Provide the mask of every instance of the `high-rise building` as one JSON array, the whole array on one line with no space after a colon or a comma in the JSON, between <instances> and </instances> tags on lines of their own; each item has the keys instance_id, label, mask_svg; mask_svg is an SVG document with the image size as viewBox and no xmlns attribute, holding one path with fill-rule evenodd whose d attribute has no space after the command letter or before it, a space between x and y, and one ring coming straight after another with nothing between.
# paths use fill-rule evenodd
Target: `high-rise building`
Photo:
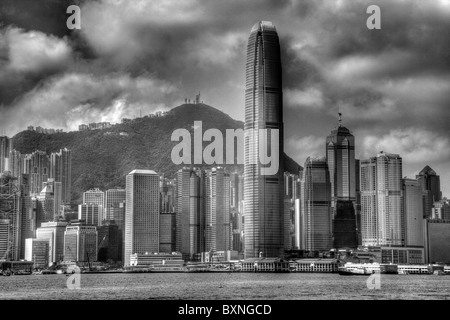
<instances>
[{"instance_id":1,"label":"high-rise building","mask_svg":"<svg viewBox=\"0 0 450 320\"><path fill-rule=\"evenodd\" d=\"M54 263L60 262L64 260L64 237L66 229L69 223L60 221L58 222L45 222L40 225L36 230L36 239L41 240L47 240L49 243L49 256L48 261L50 265Z\"/></svg>"},{"instance_id":2,"label":"high-rise building","mask_svg":"<svg viewBox=\"0 0 450 320\"><path fill-rule=\"evenodd\" d=\"M51 168L50 173L50 178L54 178L56 181L61 183L62 193L61 197L62 203L67 204L71 203L71 188L72 180L71 182L72 172L72 159L71 150L65 148L57 152L50 155Z\"/></svg>"},{"instance_id":3,"label":"high-rise building","mask_svg":"<svg viewBox=\"0 0 450 320\"><path fill-rule=\"evenodd\" d=\"M103 207L102 205L94 204L79 204L78 207L78 219L80 220L84 220L86 224L91 225L100 226L102 225L103 217Z\"/></svg>"},{"instance_id":4,"label":"high-rise building","mask_svg":"<svg viewBox=\"0 0 450 320\"><path fill-rule=\"evenodd\" d=\"M9 152L8 171L10 171L13 176L20 179L21 174L23 174L24 170L24 158L25 156L20 153L20 152L16 150L12 150Z\"/></svg>"},{"instance_id":5,"label":"high-rise building","mask_svg":"<svg viewBox=\"0 0 450 320\"><path fill-rule=\"evenodd\" d=\"M39 195L36 196L36 199L41 203L39 205L41 210L38 211L39 213L36 218L37 224L39 227L42 222L54 221L58 219L60 215L61 205L61 182L57 182L50 178L45 182L43 184L43 188Z\"/></svg>"},{"instance_id":6,"label":"high-rise building","mask_svg":"<svg viewBox=\"0 0 450 320\"><path fill-rule=\"evenodd\" d=\"M244 146L244 183L245 205L245 223L244 227L245 241L245 258L266 257L284 257L284 190L283 185L284 181L283 140L283 126L282 75L279 38L275 27L271 22L262 21L255 24L252 29L249 37L247 49L245 103ZM278 167L275 173L269 172L268 166L261 163L261 155L267 156L269 149L273 156L278 154L278 159L272 159L271 166L278 160Z\"/></svg>"},{"instance_id":7,"label":"high-rise building","mask_svg":"<svg viewBox=\"0 0 450 320\"><path fill-rule=\"evenodd\" d=\"M401 246L405 245L405 230L402 188L402 158L397 154L392 154L381 152L377 156L366 160L361 160L361 212L362 244L365 246L379 246L386 245Z\"/></svg>"},{"instance_id":8,"label":"high-rise building","mask_svg":"<svg viewBox=\"0 0 450 320\"><path fill-rule=\"evenodd\" d=\"M440 178L432 168L428 166L424 167L416 177L422 187L423 203L423 217L427 218L431 217L432 211L433 203L441 200L442 195L440 188Z\"/></svg>"},{"instance_id":9,"label":"high-rise building","mask_svg":"<svg viewBox=\"0 0 450 320\"><path fill-rule=\"evenodd\" d=\"M105 198L104 219L109 220L114 220L118 228L120 234L119 251L119 255L118 260L123 261L124 248L123 243L125 236L125 219L126 193L125 189L110 189L105 192Z\"/></svg>"},{"instance_id":10,"label":"high-rise building","mask_svg":"<svg viewBox=\"0 0 450 320\"><path fill-rule=\"evenodd\" d=\"M362 245L361 223L361 200L360 179L360 161L359 159L355 159L355 169L356 193L355 210L356 218L357 232L357 236L358 246Z\"/></svg>"},{"instance_id":11,"label":"high-rise building","mask_svg":"<svg viewBox=\"0 0 450 320\"><path fill-rule=\"evenodd\" d=\"M118 227L113 220L104 220L102 225L97 228L98 236L98 261L106 262L109 260L116 261L120 261L120 250L121 235L119 231Z\"/></svg>"},{"instance_id":12,"label":"high-rise building","mask_svg":"<svg viewBox=\"0 0 450 320\"><path fill-rule=\"evenodd\" d=\"M98 236L96 226L77 225L73 224L67 226L64 235L64 261L86 262L90 262L97 261L97 255L98 251L97 247L98 243Z\"/></svg>"},{"instance_id":13,"label":"high-rise building","mask_svg":"<svg viewBox=\"0 0 450 320\"><path fill-rule=\"evenodd\" d=\"M355 153L355 140L350 130L343 126L341 120L341 113L339 113L339 123L337 128L333 130L326 140L326 154L327 162L330 174L331 190L331 198L333 247L338 248L356 248L358 245L355 207L356 196Z\"/></svg>"},{"instance_id":14,"label":"high-rise building","mask_svg":"<svg viewBox=\"0 0 450 320\"><path fill-rule=\"evenodd\" d=\"M0 260L7 260L9 257L10 247L10 231L9 233L10 225L10 220L8 219L0 219Z\"/></svg>"},{"instance_id":15,"label":"high-rise building","mask_svg":"<svg viewBox=\"0 0 450 320\"><path fill-rule=\"evenodd\" d=\"M0 218L3 222L3 224L9 223L8 227L3 226L3 232L8 232L9 235L3 234L3 240L0 240L6 247L6 251L0 250L0 259L13 260L19 260L21 253L21 217L22 219L21 210L21 194L17 179L14 177L8 171L0 174Z\"/></svg>"},{"instance_id":16,"label":"high-rise building","mask_svg":"<svg viewBox=\"0 0 450 320\"><path fill-rule=\"evenodd\" d=\"M200 259L201 252L205 251L204 225L205 223L205 201L204 197L205 181L204 173L199 169L182 168L177 173L177 215L176 222L177 226L176 235L176 251L180 252L185 260L189 259L191 260Z\"/></svg>"},{"instance_id":17,"label":"high-rise building","mask_svg":"<svg viewBox=\"0 0 450 320\"><path fill-rule=\"evenodd\" d=\"M83 193L83 204L95 204L99 205L104 206L105 197L105 193L99 189L98 188L94 188Z\"/></svg>"},{"instance_id":18,"label":"high-rise building","mask_svg":"<svg viewBox=\"0 0 450 320\"><path fill-rule=\"evenodd\" d=\"M305 163L301 185L301 215L302 239L301 243L302 249L313 251L323 251L330 250L332 245L331 240L331 186L327 162L325 157L321 158L316 158L308 157Z\"/></svg>"},{"instance_id":19,"label":"high-rise building","mask_svg":"<svg viewBox=\"0 0 450 320\"><path fill-rule=\"evenodd\" d=\"M49 261L49 241L30 238L26 238L25 241L25 261L34 261L33 268L46 268L52 264Z\"/></svg>"},{"instance_id":20,"label":"high-rise building","mask_svg":"<svg viewBox=\"0 0 450 320\"><path fill-rule=\"evenodd\" d=\"M176 251L176 213L164 212L160 212L159 233L159 240L160 252L170 253Z\"/></svg>"},{"instance_id":21,"label":"high-rise building","mask_svg":"<svg viewBox=\"0 0 450 320\"><path fill-rule=\"evenodd\" d=\"M243 232L242 213L243 215L243 176L236 172L230 174L230 209L231 215L230 220L232 232L232 250L242 252Z\"/></svg>"},{"instance_id":22,"label":"high-rise building","mask_svg":"<svg viewBox=\"0 0 450 320\"><path fill-rule=\"evenodd\" d=\"M415 179L408 179L406 178L402 180L403 185L403 189L405 232L405 245L410 247L417 246L422 247L424 246L423 225L423 206L422 189L420 183Z\"/></svg>"},{"instance_id":23,"label":"high-rise building","mask_svg":"<svg viewBox=\"0 0 450 320\"><path fill-rule=\"evenodd\" d=\"M442 199L442 200L435 202L432 209L432 214L431 218L433 219L437 219L450 220L450 204L449 200L445 199Z\"/></svg>"},{"instance_id":24,"label":"high-rise building","mask_svg":"<svg viewBox=\"0 0 450 320\"><path fill-rule=\"evenodd\" d=\"M437 263L450 264L450 220L434 219L424 219L425 247L425 251L426 263Z\"/></svg>"},{"instance_id":25,"label":"high-rise building","mask_svg":"<svg viewBox=\"0 0 450 320\"><path fill-rule=\"evenodd\" d=\"M226 251L231 251L231 243L230 208L230 175L221 167L213 168L205 172L205 252Z\"/></svg>"},{"instance_id":26,"label":"high-rise building","mask_svg":"<svg viewBox=\"0 0 450 320\"><path fill-rule=\"evenodd\" d=\"M43 188L43 183L47 181L50 176L50 160L46 152L40 151L36 151L31 154L27 154L24 159L24 173L29 174L30 176L30 190L31 196L35 196L39 195Z\"/></svg>"},{"instance_id":27,"label":"high-rise building","mask_svg":"<svg viewBox=\"0 0 450 320\"><path fill-rule=\"evenodd\" d=\"M300 230L296 230L296 228L299 228L299 221L300 217L299 206L295 206L296 200L300 200L300 178L299 173L295 174L286 172L284 174L284 216L285 214L284 223L284 238L285 236L284 242L285 250L300 249L296 244L296 234L299 234Z\"/></svg>"},{"instance_id":28,"label":"high-rise building","mask_svg":"<svg viewBox=\"0 0 450 320\"><path fill-rule=\"evenodd\" d=\"M9 153L11 149L10 146L11 141L8 137L4 136L0 136L0 174L7 170L8 169L8 165Z\"/></svg>"},{"instance_id":29,"label":"high-rise building","mask_svg":"<svg viewBox=\"0 0 450 320\"><path fill-rule=\"evenodd\" d=\"M126 266L130 266L130 255L137 253L155 252L159 252L159 177L157 173L151 170L134 170L126 176L126 204L125 227L125 254L124 261Z\"/></svg>"}]
</instances>

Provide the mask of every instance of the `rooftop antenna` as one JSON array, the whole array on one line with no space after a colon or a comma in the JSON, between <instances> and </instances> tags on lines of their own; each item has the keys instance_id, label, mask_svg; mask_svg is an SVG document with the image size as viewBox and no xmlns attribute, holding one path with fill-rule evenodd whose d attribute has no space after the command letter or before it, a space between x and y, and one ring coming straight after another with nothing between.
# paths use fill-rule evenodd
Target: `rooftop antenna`
<instances>
[{"instance_id":1,"label":"rooftop antenna","mask_svg":"<svg viewBox=\"0 0 450 320\"><path fill-rule=\"evenodd\" d=\"M340 105L338 105L338 109L339 121L339 127L341 127L342 123L342 115Z\"/></svg>"}]
</instances>

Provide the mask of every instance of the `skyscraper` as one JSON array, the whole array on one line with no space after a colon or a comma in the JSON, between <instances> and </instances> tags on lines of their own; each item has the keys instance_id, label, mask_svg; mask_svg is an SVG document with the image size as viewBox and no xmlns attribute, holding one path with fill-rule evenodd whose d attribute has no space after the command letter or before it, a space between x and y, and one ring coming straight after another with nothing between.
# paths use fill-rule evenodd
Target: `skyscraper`
<instances>
[{"instance_id":1,"label":"skyscraper","mask_svg":"<svg viewBox=\"0 0 450 320\"><path fill-rule=\"evenodd\" d=\"M94 204L79 204L78 207L78 219L80 220L84 220L86 224L91 225L100 226L102 225L103 217L103 207L102 205Z\"/></svg>"},{"instance_id":2,"label":"skyscraper","mask_svg":"<svg viewBox=\"0 0 450 320\"><path fill-rule=\"evenodd\" d=\"M43 183L43 188L39 195L36 196L37 201L39 201L41 210L37 211L39 213L36 218L37 224L38 227L43 222L53 221L57 220L60 214L61 206L61 182L57 182L53 179L49 179Z\"/></svg>"},{"instance_id":3,"label":"skyscraper","mask_svg":"<svg viewBox=\"0 0 450 320\"><path fill-rule=\"evenodd\" d=\"M177 226L176 233L176 250L182 253L184 259L199 259L201 252L205 252L205 237L204 233L205 223L205 207L204 200L205 179L204 174L199 168L182 168L177 173L177 209L176 222Z\"/></svg>"},{"instance_id":4,"label":"skyscraper","mask_svg":"<svg viewBox=\"0 0 450 320\"><path fill-rule=\"evenodd\" d=\"M420 183L415 179L408 179L406 178L402 180L403 187L405 226L405 246L417 246L424 247L423 224L423 206L422 189Z\"/></svg>"},{"instance_id":5,"label":"skyscraper","mask_svg":"<svg viewBox=\"0 0 450 320\"><path fill-rule=\"evenodd\" d=\"M8 169L8 165L7 165L9 157L10 145L10 140L8 137L4 136L0 136L0 174L6 170Z\"/></svg>"},{"instance_id":6,"label":"skyscraper","mask_svg":"<svg viewBox=\"0 0 450 320\"><path fill-rule=\"evenodd\" d=\"M59 221L60 222L45 222L40 225L36 230L36 239L43 240L47 240L49 243L49 256L48 260L50 264L57 263L64 259L64 237L66 229L68 223Z\"/></svg>"},{"instance_id":7,"label":"skyscraper","mask_svg":"<svg viewBox=\"0 0 450 320\"><path fill-rule=\"evenodd\" d=\"M54 178L56 181L61 183L62 190L62 194L61 199L64 204L69 204L71 201L71 187L72 163L72 159L71 150L64 148L58 152L50 154L51 169L50 174L50 178Z\"/></svg>"},{"instance_id":8,"label":"skyscraper","mask_svg":"<svg viewBox=\"0 0 450 320\"><path fill-rule=\"evenodd\" d=\"M64 237L64 261L71 261L90 262L97 261L97 257L98 251L97 247L98 243L98 234L95 226L75 225L68 225L65 232Z\"/></svg>"},{"instance_id":9,"label":"skyscraper","mask_svg":"<svg viewBox=\"0 0 450 320\"><path fill-rule=\"evenodd\" d=\"M43 188L43 182L46 182L50 175L50 161L48 156L45 152L41 151L36 151L31 154L26 154L24 161L24 173L29 174L30 176L30 190L31 196L39 195Z\"/></svg>"},{"instance_id":10,"label":"skyscraper","mask_svg":"<svg viewBox=\"0 0 450 320\"><path fill-rule=\"evenodd\" d=\"M119 232L119 247L118 249L119 253L118 260L123 261L123 257L124 249L123 243L125 235L125 211L126 193L125 189L110 189L105 192L105 196L104 219L109 220L114 220L118 228Z\"/></svg>"},{"instance_id":11,"label":"skyscraper","mask_svg":"<svg viewBox=\"0 0 450 320\"><path fill-rule=\"evenodd\" d=\"M206 170L205 179L206 180L205 187L205 245L205 252L223 251L227 251L231 250L231 239L230 216L230 190L229 186L230 182L230 175L221 167Z\"/></svg>"},{"instance_id":12,"label":"skyscraper","mask_svg":"<svg viewBox=\"0 0 450 320\"><path fill-rule=\"evenodd\" d=\"M159 252L159 177L157 173L151 170L134 170L126 176L126 205L125 228L125 254L124 261L126 266L130 266L130 255L136 253Z\"/></svg>"},{"instance_id":13,"label":"skyscraper","mask_svg":"<svg viewBox=\"0 0 450 320\"><path fill-rule=\"evenodd\" d=\"M358 244L355 208L356 194L355 159L355 145L354 136L346 127L342 126L341 117L341 113L339 113L339 123L337 128L333 130L326 140L326 155L328 167L330 173L331 191L331 195L333 247L338 248L348 247L351 248L356 248Z\"/></svg>"},{"instance_id":14,"label":"skyscraper","mask_svg":"<svg viewBox=\"0 0 450 320\"><path fill-rule=\"evenodd\" d=\"M94 188L83 193L83 203L86 204L94 204L104 206L105 195L104 192L97 188Z\"/></svg>"},{"instance_id":15,"label":"skyscraper","mask_svg":"<svg viewBox=\"0 0 450 320\"><path fill-rule=\"evenodd\" d=\"M427 165L421 171L416 177L422 187L423 201L423 217L426 218L430 217L432 212L433 203L441 200L442 195L440 188L440 178L432 168Z\"/></svg>"},{"instance_id":16,"label":"skyscraper","mask_svg":"<svg viewBox=\"0 0 450 320\"><path fill-rule=\"evenodd\" d=\"M279 38L275 27L271 22L262 21L255 24L252 28L248 42L247 51L246 73L244 143L245 148L244 177L245 219L244 231L245 237L245 258L261 257L284 257L284 217L283 176L284 172L282 159L283 155L282 71L281 64ZM269 149L272 155L278 154L278 171L274 174L263 176L263 172L267 166L261 164L260 154L266 154ZM264 136L262 129L267 129L268 136L265 140L260 138ZM272 144L272 136L276 137L278 129L278 139ZM278 148L278 153L274 152Z\"/></svg>"},{"instance_id":17,"label":"skyscraper","mask_svg":"<svg viewBox=\"0 0 450 320\"><path fill-rule=\"evenodd\" d=\"M331 216L330 212L331 192L331 186L327 162L325 158L314 158L308 157L305 163L301 185L301 220L302 234L301 245L302 249L313 251L325 251L331 249Z\"/></svg>"},{"instance_id":18,"label":"skyscraper","mask_svg":"<svg viewBox=\"0 0 450 320\"><path fill-rule=\"evenodd\" d=\"M380 152L377 156L366 160L361 160L361 214L362 244L366 246L395 245L405 245L405 237L402 186L402 159L399 155Z\"/></svg>"}]
</instances>

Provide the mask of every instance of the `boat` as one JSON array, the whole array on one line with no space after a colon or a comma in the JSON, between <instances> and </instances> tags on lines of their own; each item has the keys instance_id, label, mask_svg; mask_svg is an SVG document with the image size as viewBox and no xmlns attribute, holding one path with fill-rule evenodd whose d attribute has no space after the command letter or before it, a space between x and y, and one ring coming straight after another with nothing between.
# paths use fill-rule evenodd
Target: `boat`
<instances>
[{"instance_id":1,"label":"boat","mask_svg":"<svg viewBox=\"0 0 450 320\"><path fill-rule=\"evenodd\" d=\"M369 271L364 267L339 267L338 270L339 275L347 276L354 275L363 275L365 276L373 274L375 272L371 272Z\"/></svg>"},{"instance_id":2,"label":"boat","mask_svg":"<svg viewBox=\"0 0 450 320\"><path fill-rule=\"evenodd\" d=\"M409 272L408 271L403 269L399 269L398 272L399 275L409 275Z\"/></svg>"},{"instance_id":3,"label":"boat","mask_svg":"<svg viewBox=\"0 0 450 320\"><path fill-rule=\"evenodd\" d=\"M433 275L445 275L445 272L441 270L434 270Z\"/></svg>"}]
</instances>

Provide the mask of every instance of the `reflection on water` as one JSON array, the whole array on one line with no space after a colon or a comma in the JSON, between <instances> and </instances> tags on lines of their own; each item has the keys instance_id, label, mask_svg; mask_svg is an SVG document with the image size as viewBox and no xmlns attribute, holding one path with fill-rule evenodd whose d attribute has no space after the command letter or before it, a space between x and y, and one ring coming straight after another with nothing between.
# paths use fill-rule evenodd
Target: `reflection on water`
<instances>
[{"instance_id":1,"label":"reflection on water","mask_svg":"<svg viewBox=\"0 0 450 320\"><path fill-rule=\"evenodd\" d=\"M303 299L319 299L323 300L348 299L450 299L450 276L414 275L381 275L381 290L368 290L366 284L367 276L340 276L336 274L318 274L296 273L279 274L247 273L180 273L168 274L160 273L150 274L81 274L81 290L70 290L66 287L67 275L44 275L0 277L0 299L157 299L212 299L254 299L258 300L273 299L294 300Z\"/></svg>"}]
</instances>

